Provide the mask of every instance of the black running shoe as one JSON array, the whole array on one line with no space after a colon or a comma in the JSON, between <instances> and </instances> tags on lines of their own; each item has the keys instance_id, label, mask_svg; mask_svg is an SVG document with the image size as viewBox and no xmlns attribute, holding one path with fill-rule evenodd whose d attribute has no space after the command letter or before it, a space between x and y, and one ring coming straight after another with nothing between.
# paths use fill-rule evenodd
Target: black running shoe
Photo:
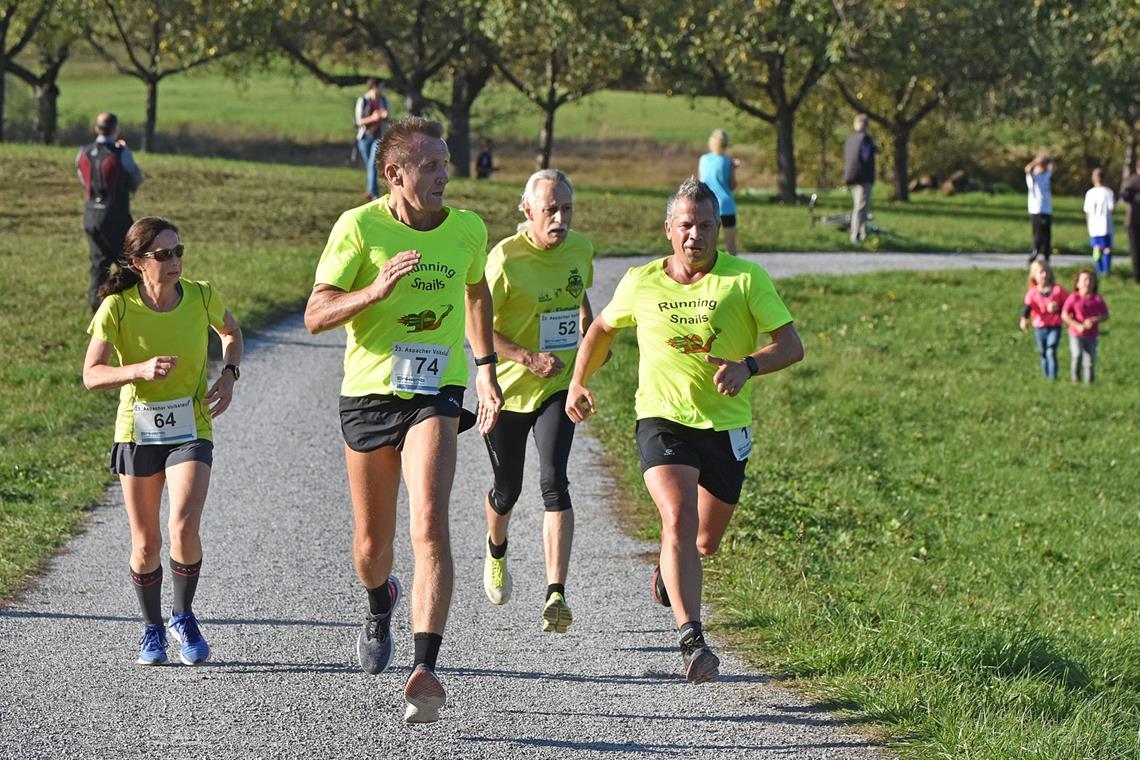
<instances>
[{"instance_id":1,"label":"black running shoe","mask_svg":"<svg viewBox=\"0 0 1140 760\"><path fill-rule=\"evenodd\" d=\"M389 667L394 657L395 649L390 630L391 615L401 594L401 587L398 580L393 575L389 580L389 588L391 603L388 613L367 615L357 640L357 651L359 662L363 670L372 675L377 675Z\"/></svg>"},{"instance_id":2,"label":"black running shoe","mask_svg":"<svg viewBox=\"0 0 1140 760\"><path fill-rule=\"evenodd\" d=\"M652 575L652 595L655 602L665 607L671 607L671 605L665 585L661 575L660 566L655 564Z\"/></svg>"},{"instance_id":3,"label":"black running shoe","mask_svg":"<svg viewBox=\"0 0 1140 760\"><path fill-rule=\"evenodd\" d=\"M686 679L690 682L696 684L703 683L715 680L719 675L719 659L711 650L704 639L703 634L690 628L686 628L680 632L680 646Z\"/></svg>"}]
</instances>

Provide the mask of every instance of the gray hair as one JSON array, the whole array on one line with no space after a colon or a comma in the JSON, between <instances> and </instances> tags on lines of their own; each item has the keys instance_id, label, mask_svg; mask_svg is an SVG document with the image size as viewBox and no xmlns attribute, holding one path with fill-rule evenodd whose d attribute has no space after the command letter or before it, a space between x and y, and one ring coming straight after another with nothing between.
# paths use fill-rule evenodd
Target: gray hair
<instances>
[{"instance_id":1,"label":"gray hair","mask_svg":"<svg viewBox=\"0 0 1140 760\"><path fill-rule=\"evenodd\" d=\"M574 189L569 179L565 173L560 170L548 168L536 171L528 178L523 191L518 208L522 212L524 205L534 200L534 195L537 184L544 181L550 181L564 184L570 192L573 198Z\"/></svg>"},{"instance_id":2,"label":"gray hair","mask_svg":"<svg viewBox=\"0 0 1140 760\"><path fill-rule=\"evenodd\" d=\"M853 124L855 131L865 131L868 123L868 115L865 113L859 113L854 117Z\"/></svg>"},{"instance_id":3,"label":"gray hair","mask_svg":"<svg viewBox=\"0 0 1140 760\"><path fill-rule=\"evenodd\" d=\"M690 176L668 198L666 208L666 220L673 219L674 208L678 200L687 200L695 204L706 201L712 204L715 215L719 217L720 213L719 203L715 194L705 183L701 182L694 176Z\"/></svg>"}]
</instances>

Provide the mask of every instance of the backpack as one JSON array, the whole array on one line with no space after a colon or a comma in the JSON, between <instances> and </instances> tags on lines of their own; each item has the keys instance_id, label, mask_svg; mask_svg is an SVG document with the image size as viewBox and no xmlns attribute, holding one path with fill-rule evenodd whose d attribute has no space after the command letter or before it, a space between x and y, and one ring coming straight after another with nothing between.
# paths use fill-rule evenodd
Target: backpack
<instances>
[{"instance_id":1,"label":"backpack","mask_svg":"<svg viewBox=\"0 0 1140 760\"><path fill-rule=\"evenodd\" d=\"M110 212L116 205L120 205L126 193L120 156L120 150L106 143L95 142L86 147L80 159L80 169L84 178L87 192L84 225L85 230L97 233L102 229Z\"/></svg>"}]
</instances>

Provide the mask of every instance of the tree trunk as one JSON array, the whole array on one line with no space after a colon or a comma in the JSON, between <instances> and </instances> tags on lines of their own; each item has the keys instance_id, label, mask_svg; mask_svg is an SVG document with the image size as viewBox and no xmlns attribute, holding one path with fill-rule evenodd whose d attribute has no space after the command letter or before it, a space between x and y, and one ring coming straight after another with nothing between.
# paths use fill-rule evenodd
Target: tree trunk
<instances>
[{"instance_id":1,"label":"tree trunk","mask_svg":"<svg viewBox=\"0 0 1140 760\"><path fill-rule=\"evenodd\" d=\"M405 107L407 116L423 116L426 109L426 103L421 87L409 84L409 89L405 96Z\"/></svg>"},{"instance_id":2,"label":"tree trunk","mask_svg":"<svg viewBox=\"0 0 1140 760\"><path fill-rule=\"evenodd\" d=\"M57 104L60 91L54 80L41 80L34 88L36 103L35 128L40 135L43 145L51 145L56 142L58 127L58 111Z\"/></svg>"},{"instance_id":3,"label":"tree trunk","mask_svg":"<svg viewBox=\"0 0 1140 760\"><path fill-rule=\"evenodd\" d=\"M6 91L6 79L5 74L7 66L7 57L0 54L0 143L5 142L5 126L4 115ZM4 41L0 38L0 53L3 49Z\"/></svg>"},{"instance_id":4,"label":"tree trunk","mask_svg":"<svg viewBox=\"0 0 1140 760\"><path fill-rule=\"evenodd\" d=\"M779 196L782 203L791 204L796 203L796 185L797 179L794 146L794 127L795 111L787 107L783 107L777 111L775 124L777 133L777 159Z\"/></svg>"},{"instance_id":5,"label":"tree trunk","mask_svg":"<svg viewBox=\"0 0 1140 760\"><path fill-rule=\"evenodd\" d=\"M1135 171L1137 161L1140 157L1137 155L1138 145L1140 141L1140 131L1135 123L1129 123L1129 139L1125 152L1122 170L1122 184L1130 178Z\"/></svg>"},{"instance_id":6,"label":"tree trunk","mask_svg":"<svg viewBox=\"0 0 1140 760\"><path fill-rule=\"evenodd\" d=\"M909 139L911 131L909 126L896 124L892 130L894 153L894 201L909 202L909 170L908 166L909 158Z\"/></svg>"},{"instance_id":7,"label":"tree trunk","mask_svg":"<svg viewBox=\"0 0 1140 760\"><path fill-rule=\"evenodd\" d=\"M544 121L540 136L540 153L538 157L537 166L540 170L549 168L552 153L555 115L557 108L556 104L549 102L544 107Z\"/></svg>"},{"instance_id":8,"label":"tree trunk","mask_svg":"<svg viewBox=\"0 0 1140 760\"><path fill-rule=\"evenodd\" d=\"M470 122L471 100L469 96L467 79L462 69L456 68L452 76L452 94L449 115L447 141L452 163L456 176L469 179L471 175L470 140Z\"/></svg>"},{"instance_id":9,"label":"tree trunk","mask_svg":"<svg viewBox=\"0 0 1140 760\"><path fill-rule=\"evenodd\" d=\"M150 152L154 147L157 113L158 87L158 79L147 81L147 93L145 123L144 135L142 144L140 148L142 152Z\"/></svg>"}]
</instances>

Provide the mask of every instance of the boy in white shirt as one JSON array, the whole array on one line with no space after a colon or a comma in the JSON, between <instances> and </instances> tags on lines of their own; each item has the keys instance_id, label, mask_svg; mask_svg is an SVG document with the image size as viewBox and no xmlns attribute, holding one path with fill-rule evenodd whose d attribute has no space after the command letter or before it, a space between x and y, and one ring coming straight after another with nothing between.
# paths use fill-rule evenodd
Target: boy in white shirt
<instances>
[{"instance_id":1,"label":"boy in white shirt","mask_svg":"<svg viewBox=\"0 0 1140 760\"><path fill-rule=\"evenodd\" d=\"M1115 199L1113 191L1104 185L1104 169L1099 167L1092 172L1093 187L1088 190L1085 196L1084 206L1093 257L1098 274L1107 274L1111 266L1114 203Z\"/></svg>"},{"instance_id":2,"label":"boy in white shirt","mask_svg":"<svg viewBox=\"0 0 1140 760\"><path fill-rule=\"evenodd\" d=\"M1031 216L1033 233L1033 248L1029 258L1030 264L1040 255L1047 263L1051 254L1051 178L1055 165L1051 156L1045 153L1040 153L1024 167L1028 194L1028 212Z\"/></svg>"}]
</instances>

